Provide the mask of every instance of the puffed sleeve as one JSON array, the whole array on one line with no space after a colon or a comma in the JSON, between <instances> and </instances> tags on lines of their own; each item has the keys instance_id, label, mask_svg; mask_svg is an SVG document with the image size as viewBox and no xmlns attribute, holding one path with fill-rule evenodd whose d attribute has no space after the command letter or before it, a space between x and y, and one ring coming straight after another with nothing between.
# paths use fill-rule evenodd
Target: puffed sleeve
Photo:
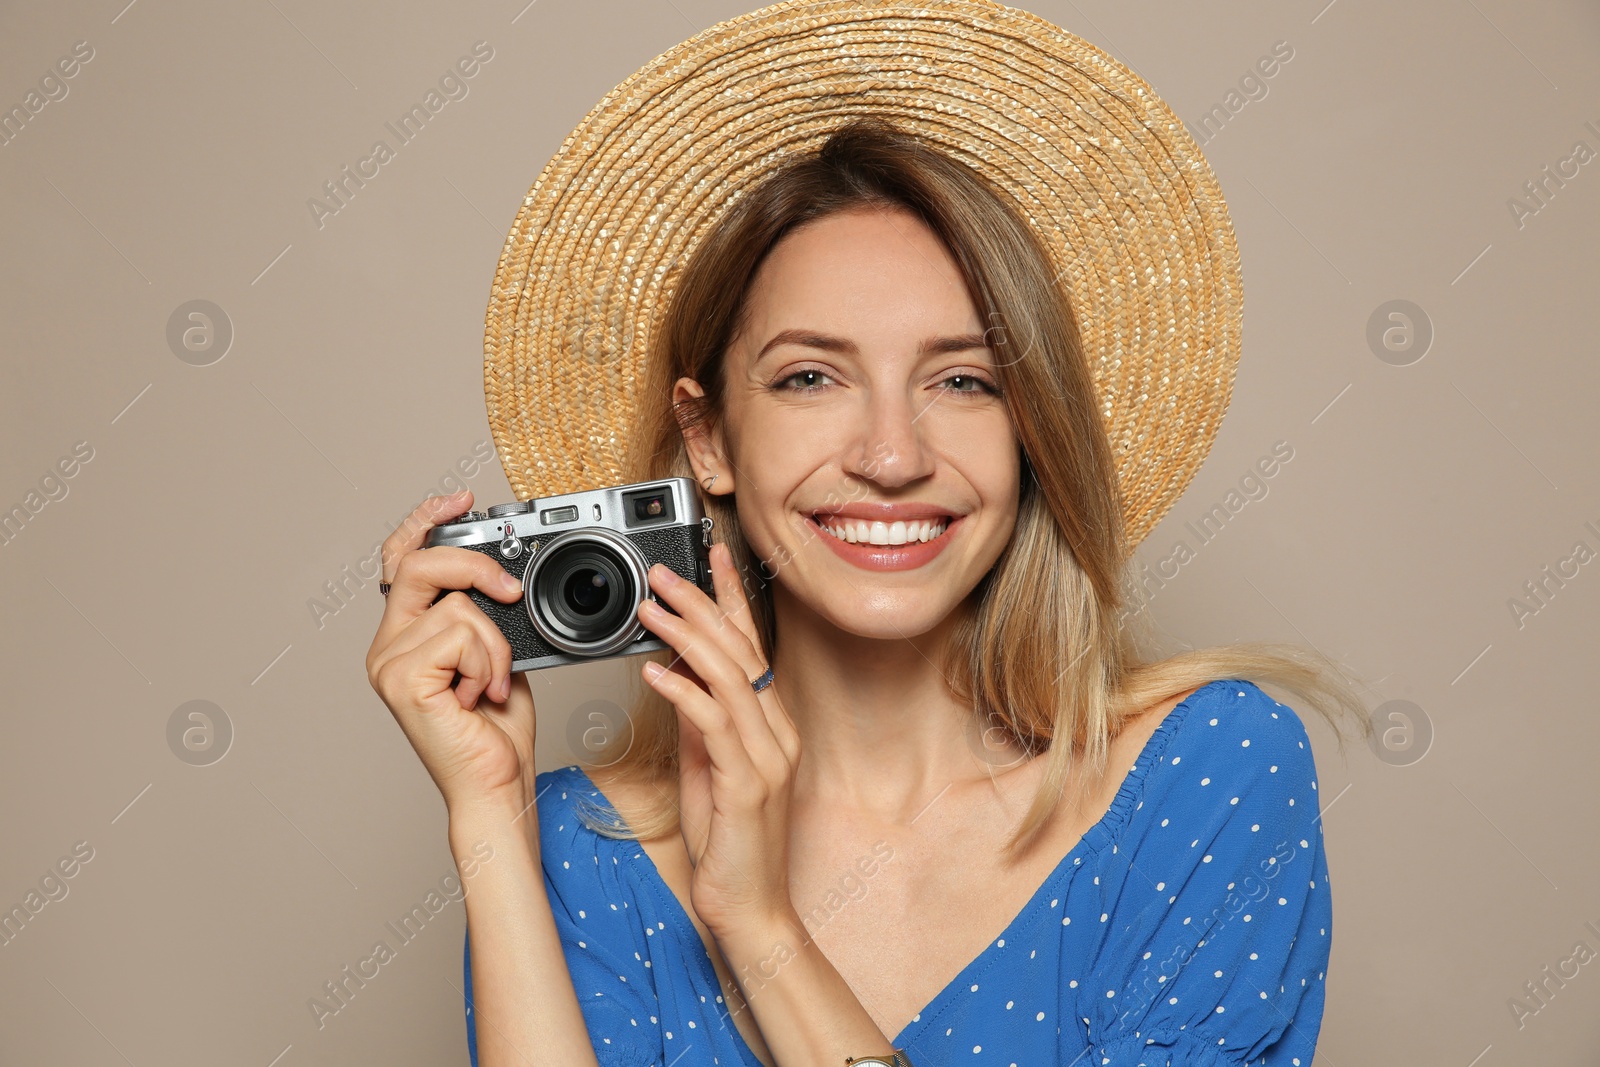
<instances>
[{"instance_id":1,"label":"puffed sleeve","mask_svg":"<svg viewBox=\"0 0 1600 1067\"><path fill-rule=\"evenodd\" d=\"M574 989L601 1067L659 1067L664 1061L662 1032L657 1012L658 998L646 958L644 926L632 901L634 889L622 875L620 849L629 845L592 833L576 817L577 785L561 770L538 775L540 846L547 893ZM477 1065L476 1032L473 1021L470 940L464 953L469 1053L473 1067ZM529 1050L529 1057L538 1059L537 1050Z\"/></svg>"},{"instance_id":2,"label":"puffed sleeve","mask_svg":"<svg viewBox=\"0 0 1600 1067\"><path fill-rule=\"evenodd\" d=\"M1193 710L1164 753L1126 836L1120 883L1108 890L1102 974L1103 996L1097 990L1087 1024L1094 1062L1104 1067L1241 1067L1252 1064L1310 1065L1322 1015L1332 918L1313 753L1299 716L1248 681L1218 687L1216 698Z\"/></svg>"}]
</instances>

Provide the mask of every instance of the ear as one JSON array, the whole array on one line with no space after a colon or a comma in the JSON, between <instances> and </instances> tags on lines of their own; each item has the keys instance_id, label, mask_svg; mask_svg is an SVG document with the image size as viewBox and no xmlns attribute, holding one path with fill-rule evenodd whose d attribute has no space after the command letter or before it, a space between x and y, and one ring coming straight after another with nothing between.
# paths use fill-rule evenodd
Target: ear
<instances>
[{"instance_id":1,"label":"ear","mask_svg":"<svg viewBox=\"0 0 1600 1067\"><path fill-rule=\"evenodd\" d=\"M720 424L709 427L703 423L683 431L686 450L697 481L702 489L714 496L726 495L735 491L734 468L725 458L723 432ZM673 393L673 402L675 406L686 401L704 396L704 389L692 378L682 377L675 382Z\"/></svg>"}]
</instances>

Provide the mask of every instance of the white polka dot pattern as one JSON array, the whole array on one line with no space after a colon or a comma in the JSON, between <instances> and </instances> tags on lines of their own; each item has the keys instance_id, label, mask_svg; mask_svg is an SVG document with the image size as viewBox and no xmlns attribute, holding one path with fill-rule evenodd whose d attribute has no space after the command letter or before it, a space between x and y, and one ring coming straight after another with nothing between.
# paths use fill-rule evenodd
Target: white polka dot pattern
<instances>
[{"instance_id":1,"label":"white polka dot pattern","mask_svg":"<svg viewBox=\"0 0 1600 1067\"><path fill-rule=\"evenodd\" d=\"M1110 873L1106 892L1115 925L1095 958L1101 989L1114 988L1117 997L1088 1006L1085 1039L1100 1067L1175 1067L1310 1063L1321 1022L1332 918L1311 745L1299 716L1251 683L1225 679L1201 689L1169 741L1168 752L1184 757L1176 769L1167 763L1145 783L1146 809L1171 813L1172 825L1136 813L1124 831L1126 861Z\"/></svg>"},{"instance_id":2,"label":"white polka dot pattern","mask_svg":"<svg viewBox=\"0 0 1600 1067\"><path fill-rule=\"evenodd\" d=\"M1098 1064L1102 1067L1234 1067L1310 1063L1321 1022L1332 918L1311 745L1298 715L1247 681L1219 680L1202 687L1169 714L1148 741L1107 812L1067 854L1003 931L891 1040L918 1064ZM575 765L538 775L542 857L546 883L579 999L602 1067L760 1067L726 1012L716 975L693 926L649 859L636 845L603 838L584 827L573 806L578 796L599 796ZM476 1047L468 1010L469 1052L476 1067ZM470 955L464 963L470 1004Z\"/></svg>"}]
</instances>

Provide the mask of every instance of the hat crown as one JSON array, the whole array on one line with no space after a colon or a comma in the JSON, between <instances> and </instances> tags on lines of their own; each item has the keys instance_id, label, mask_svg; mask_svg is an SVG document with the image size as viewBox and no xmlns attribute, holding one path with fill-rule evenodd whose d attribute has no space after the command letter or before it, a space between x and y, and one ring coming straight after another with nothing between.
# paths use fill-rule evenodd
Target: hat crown
<instances>
[{"instance_id":1,"label":"hat crown","mask_svg":"<svg viewBox=\"0 0 1600 1067\"><path fill-rule=\"evenodd\" d=\"M1229 402L1242 339L1242 282L1235 236L1215 176L1183 124L1140 77L1094 45L1028 12L987 1L789 0L714 25L647 63L605 96L565 140L526 196L500 256L485 322L485 396L496 447L518 500L623 483L651 337L690 253L743 191L853 117L876 114L980 171L1034 224L1070 292L1122 489L1128 546L1137 545L1187 487L1209 449Z\"/></svg>"}]
</instances>

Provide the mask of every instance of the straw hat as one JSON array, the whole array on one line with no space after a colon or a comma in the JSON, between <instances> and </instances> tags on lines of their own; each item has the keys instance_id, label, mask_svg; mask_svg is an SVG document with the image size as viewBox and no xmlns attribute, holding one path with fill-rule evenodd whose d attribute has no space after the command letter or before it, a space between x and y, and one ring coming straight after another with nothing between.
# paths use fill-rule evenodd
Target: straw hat
<instances>
[{"instance_id":1,"label":"straw hat","mask_svg":"<svg viewBox=\"0 0 1600 1067\"><path fill-rule=\"evenodd\" d=\"M878 114L981 172L1036 224L1072 297L1123 489L1129 543L1137 545L1186 488L1210 448L1230 398L1241 342L1242 289L1236 240L1215 177L1183 123L1140 77L1092 44L1030 13L984 0L788 0L715 25L655 58L607 94L566 139L526 196L499 259L485 325L485 390L489 421L500 458L518 500L622 483L652 334L698 241L739 195L798 152L816 148L834 127L863 113Z\"/></svg>"}]
</instances>

